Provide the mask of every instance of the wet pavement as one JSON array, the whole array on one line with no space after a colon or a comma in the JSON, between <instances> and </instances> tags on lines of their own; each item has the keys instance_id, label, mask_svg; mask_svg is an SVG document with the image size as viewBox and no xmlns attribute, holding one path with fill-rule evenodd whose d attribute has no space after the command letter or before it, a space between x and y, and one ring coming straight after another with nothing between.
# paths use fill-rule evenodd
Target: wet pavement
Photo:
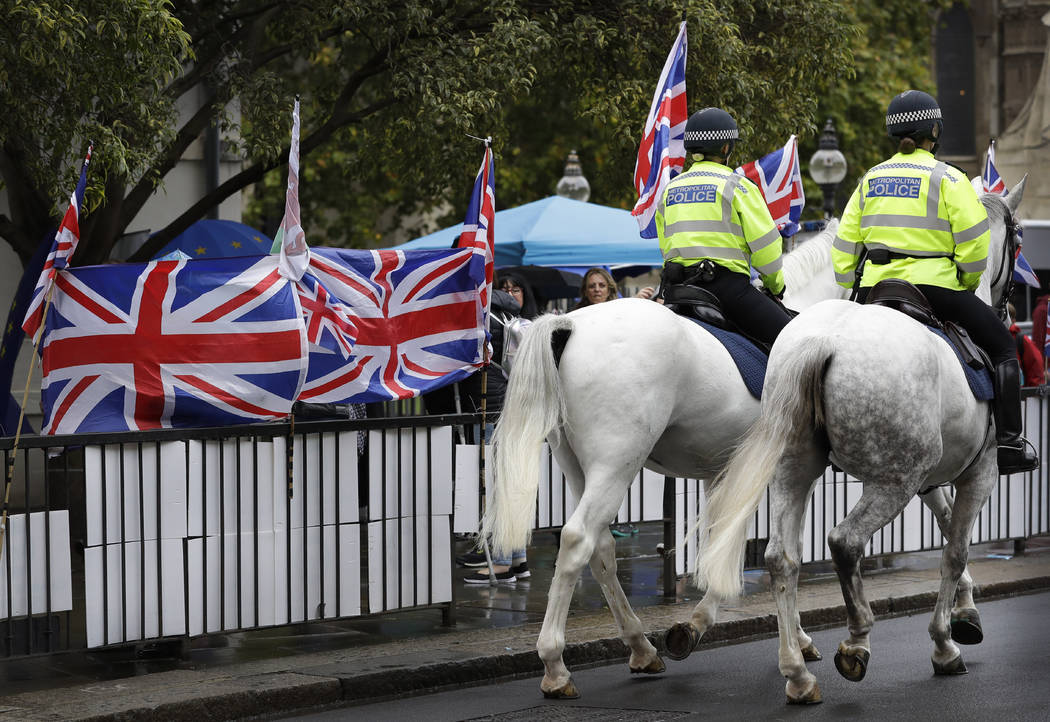
<instances>
[{"instance_id":1,"label":"wet pavement","mask_svg":"<svg viewBox=\"0 0 1050 722\"><path fill-rule=\"evenodd\" d=\"M225 719L363 701L515 676L541 674L534 644L543 617L557 549L553 533L537 532L528 550L531 578L511 584L467 585L460 580L475 569L456 569L456 626L443 626L440 609L418 610L331 623L305 625L196 639L181 645L168 643L119 651L70 653L0 663L0 722L10 719L103 718L129 717ZM659 648L662 630L686 618L699 596L687 581L679 580L675 599L663 597L660 523L639 524L637 534L617 539L618 576L628 598ZM937 587L939 551L868 560L865 564L866 588L877 615L893 615L930 607ZM575 587L566 633L569 666L609 663L626 655L598 585L586 569ZM1050 539L1030 540L1028 554L1014 558L1012 544L984 545L971 548L972 574L985 595L1000 596L1050 587ZM703 644L713 644L775 632L766 573L748 571L745 596L722 611L720 624L709 632ZM808 609L804 624L815 627L843 621L842 599L830 565L807 565L800 587L800 608ZM457 542L456 553L470 551L468 541Z\"/></svg>"}]
</instances>

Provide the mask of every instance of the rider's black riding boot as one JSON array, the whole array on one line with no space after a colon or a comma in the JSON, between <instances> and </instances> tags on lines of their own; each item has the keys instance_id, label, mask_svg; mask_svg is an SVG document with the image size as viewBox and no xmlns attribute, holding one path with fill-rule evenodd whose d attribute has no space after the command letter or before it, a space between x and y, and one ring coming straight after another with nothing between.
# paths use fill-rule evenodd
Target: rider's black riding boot
<instances>
[{"instance_id":1,"label":"rider's black riding boot","mask_svg":"<svg viewBox=\"0 0 1050 722\"><path fill-rule=\"evenodd\" d=\"M1020 389L1020 370L1019 363L1015 358L996 365L994 374L995 396L993 404L998 450L998 467L1001 474L1019 473L1036 469L1039 465L1039 459L1031 446L1021 435L1022 427Z\"/></svg>"}]
</instances>

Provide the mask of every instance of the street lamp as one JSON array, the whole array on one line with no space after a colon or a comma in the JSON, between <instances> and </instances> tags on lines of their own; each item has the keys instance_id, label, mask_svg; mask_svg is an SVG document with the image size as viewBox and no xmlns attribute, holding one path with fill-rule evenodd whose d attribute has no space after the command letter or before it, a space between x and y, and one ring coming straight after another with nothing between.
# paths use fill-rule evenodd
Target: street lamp
<instances>
[{"instance_id":1,"label":"street lamp","mask_svg":"<svg viewBox=\"0 0 1050 722\"><path fill-rule=\"evenodd\" d=\"M581 165L576 150L571 150L567 158L563 177L558 182L556 186L556 195L584 202L588 200L590 193L589 183L583 174Z\"/></svg>"},{"instance_id":2,"label":"street lamp","mask_svg":"<svg viewBox=\"0 0 1050 722\"><path fill-rule=\"evenodd\" d=\"M845 177L847 172L847 163L845 158L838 148L837 136L832 119L828 118L818 142L818 149L810 159L809 170L811 177L821 188L823 195L823 208L826 219L831 218L835 211L835 192L838 185Z\"/></svg>"}]
</instances>

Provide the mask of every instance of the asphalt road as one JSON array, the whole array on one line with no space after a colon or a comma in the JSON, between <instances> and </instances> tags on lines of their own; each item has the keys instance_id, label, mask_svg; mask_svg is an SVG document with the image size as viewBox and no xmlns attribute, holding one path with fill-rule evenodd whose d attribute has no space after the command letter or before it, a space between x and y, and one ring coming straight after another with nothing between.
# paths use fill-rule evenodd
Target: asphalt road
<instances>
[{"instance_id":1,"label":"asphalt road","mask_svg":"<svg viewBox=\"0 0 1050 722\"><path fill-rule=\"evenodd\" d=\"M546 701L541 695L538 676L484 686L477 686L288 718L306 720L426 720L432 722L467 720L529 721L548 720L623 720L642 721L671 720L933 720L1010 722L1014 720L1050 720L1050 670L1046 662L1050 644L1050 592L979 603L985 634L983 644L960 648L969 674L956 677L934 677L930 660L932 645L927 634L928 614L877 621L872 631L872 654L865 680L855 684L838 675L831 660L839 642L846 635L844 627L816 632L812 635L825 660L809 664L823 690L824 704L801 708L785 705L784 682L776 667L777 640L768 639L699 651L683 662L667 660L668 670L660 676L630 676L625 663L572 671L582 697L573 701Z\"/></svg>"}]
</instances>

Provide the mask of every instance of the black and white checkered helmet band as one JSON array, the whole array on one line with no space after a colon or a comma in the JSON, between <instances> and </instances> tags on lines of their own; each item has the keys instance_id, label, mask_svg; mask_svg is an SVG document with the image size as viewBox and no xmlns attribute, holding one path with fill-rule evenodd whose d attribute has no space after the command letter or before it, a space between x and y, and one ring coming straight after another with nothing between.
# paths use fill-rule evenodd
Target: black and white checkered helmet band
<instances>
[{"instance_id":1,"label":"black and white checkered helmet band","mask_svg":"<svg viewBox=\"0 0 1050 722\"><path fill-rule=\"evenodd\" d=\"M686 131L683 138L687 142L698 142L728 140L737 140L739 137L737 129L723 129L719 130L691 131Z\"/></svg>"},{"instance_id":2,"label":"black and white checkered helmet band","mask_svg":"<svg viewBox=\"0 0 1050 722\"><path fill-rule=\"evenodd\" d=\"M922 121L942 119L941 111L939 107L920 110L916 110L901 112L886 116L886 125L891 126Z\"/></svg>"}]
</instances>

